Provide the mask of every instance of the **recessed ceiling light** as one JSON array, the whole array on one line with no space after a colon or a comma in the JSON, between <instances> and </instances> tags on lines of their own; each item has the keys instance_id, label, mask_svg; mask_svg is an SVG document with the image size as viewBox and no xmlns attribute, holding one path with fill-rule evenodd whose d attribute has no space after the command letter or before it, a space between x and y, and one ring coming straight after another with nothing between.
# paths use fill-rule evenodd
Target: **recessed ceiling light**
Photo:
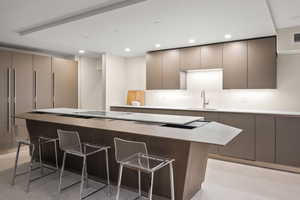
<instances>
[{"instance_id":1,"label":"recessed ceiling light","mask_svg":"<svg viewBox=\"0 0 300 200\"><path fill-rule=\"evenodd\" d=\"M189 39L188 41L190 44L195 43L195 39Z\"/></svg>"},{"instance_id":2,"label":"recessed ceiling light","mask_svg":"<svg viewBox=\"0 0 300 200\"><path fill-rule=\"evenodd\" d=\"M124 51L126 52L130 52L132 50L129 48L125 48Z\"/></svg>"},{"instance_id":3,"label":"recessed ceiling light","mask_svg":"<svg viewBox=\"0 0 300 200\"><path fill-rule=\"evenodd\" d=\"M162 46L159 44L155 44L156 49L157 48L160 48Z\"/></svg>"},{"instance_id":4,"label":"recessed ceiling light","mask_svg":"<svg viewBox=\"0 0 300 200\"><path fill-rule=\"evenodd\" d=\"M79 52L78 50L79 54L84 54L85 52L85 50L79 50Z\"/></svg>"},{"instance_id":5,"label":"recessed ceiling light","mask_svg":"<svg viewBox=\"0 0 300 200\"><path fill-rule=\"evenodd\" d=\"M231 39L232 37L232 35L230 34L225 34L224 37L226 39Z\"/></svg>"}]
</instances>

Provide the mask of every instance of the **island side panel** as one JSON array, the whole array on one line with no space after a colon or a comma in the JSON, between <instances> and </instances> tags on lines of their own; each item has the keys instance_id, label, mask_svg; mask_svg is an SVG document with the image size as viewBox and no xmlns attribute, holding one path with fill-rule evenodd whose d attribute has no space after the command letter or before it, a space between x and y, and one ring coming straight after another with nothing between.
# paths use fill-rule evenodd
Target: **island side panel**
<instances>
[{"instance_id":1,"label":"island side panel","mask_svg":"<svg viewBox=\"0 0 300 200\"><path fill-rule=\"evenodd\" d=\"M209 144L191 142L190 145L188 156L187 168L186 173L184 188L183 198L184 200L188 200L192 198L201 188L203 181L204 183L207 165L208 155Z\"/></svg>"},{"instance_id":2,"label":"island side panel","mask_svg":"<svg viewBox=\"0 0 300 200\"><path fill-rule=\"evenodd\" d=\"M116 183L118 175L118 165L115 161L114 152L114 148L113 137L119 137L125 139L146 142L150 153L151 154L163 156L175 159L174 167L175 189L175 198L178 200L187 199L197 189L201 189L201 184L204 179L204 175L206 167L207 157L207 151L206 146L201 143L194 143L172 139L152 137L126 133L103 130L67 125L39 121L27 120L27 125L30 137L35 144L39 135L53 138L57 137L57 129L71 130L79 132L82 142L99 143L97 144L108 145L112 147L109 154L109 159L110 173L112 182ZM165 197L170 197L170 187L169 168L167 167L156 173L154 181L154 194ZM88 159L88 173L100 179L105 180L106 178L104 153L99 153L101 154L94 155ZM138 177L135 171L125 169L123 176L122 185L123 185L133 188L137 188ZM80 172L82 165L82 159L71 156L67 159L66 168L76 172ZM54 163L53 147L49 145L45 146L43 155L45 160L49 162ZM142 185L143 191L148 191L149 183L149 175L142 175ZM62 152L59 151L59 162L61 165L62 156ZM192 172L187 172L188 168Z\"/></svg>"}]
</instances>

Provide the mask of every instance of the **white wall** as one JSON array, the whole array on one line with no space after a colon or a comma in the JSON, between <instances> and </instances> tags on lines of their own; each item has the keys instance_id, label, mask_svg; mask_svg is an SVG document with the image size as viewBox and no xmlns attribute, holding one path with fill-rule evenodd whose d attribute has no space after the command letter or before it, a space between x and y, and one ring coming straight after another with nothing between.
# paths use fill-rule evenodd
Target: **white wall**
<instances>
[{"instance_id":1,"label":"white wall","mask_svg":"<svg viewBox=\"0 0 300 200\"><path fill-rule=\"evenodd\" d=\"M273 90L271 89L265 89L255 90L251 89L243 90L222 90L222 71L218 70L188 73L187 78L187 90L171 90L167 91L163 90L151 91L146 91L146 105L161 106L173 106L196 107L201 106L200 95L201 89L205 89L210 102L210 107L239 109L257 109L272 110L295 111L300 111L300 57L299 53L294 55L279 55L278 60L277 77L278 88ZM144 69L139 69L140 76L145 77L145 58L138 57L140 59L134 58L127 59L127 63L132 64L126 67L134 69L132 66L139 66ZM132 77L127 79L133 79L137 81L130 81L129 88L132 88L142 86L145 88L145 79L138 80ZM139 76L135 72L134 77Z\"/></svg>"},{"instance_id":2,"label":"white wall","mask_svg":"<svg viewBox=\"0 0 300 200\"><path fill-rule=\"evenodd\" d=\"M146 87L146 64L144 56L139 56L141 57L127 58L125 61L125 66L127 70L127 90L144 90Z\"/></svg>"},{"instance_id":3,"label":"white wall","mask_svg":"<svg viewBox=\"0 0 300 200\"><path fill-rule=\"evenodd\" d=\"M125 59L124 57L116 56L108 54L106 54L105 59L106 82L106 110L109 110L110 105L124 105L126 101L127 87L127 71Z\"/></svg>"},{"instance_id":4,"label":"white wall","mask_svg":"<svg viewBox=\"0 0 300 200\"><path fill-rule=\"evenodd\" d=\"M100 70L101 66L101 57L97 58L89 57L79 57L78 62L79 60L79 79L78 77L79 83L79 108L88 109L94 109L103 110L105 107L105 75L104 71Z\"/></svg>"}]
</instances>

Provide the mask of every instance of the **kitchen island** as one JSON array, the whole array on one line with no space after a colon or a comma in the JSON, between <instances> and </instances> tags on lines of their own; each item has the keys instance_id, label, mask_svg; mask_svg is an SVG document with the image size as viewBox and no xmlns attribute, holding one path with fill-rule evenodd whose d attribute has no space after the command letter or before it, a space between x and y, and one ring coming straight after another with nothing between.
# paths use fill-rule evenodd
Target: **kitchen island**
<instances>
[{"instance_id":1,"label":"kitchen island","mask_svg":"<svg viewBox=\"0 0 300 200\"><path fill-rule=\"evenodd\" d=\"M35 144L39 136L52 137L57 137L57 129L78 131L83 142L96 143L104 145L108 145L112 147L109 157L109 163L111 176L111 180L116 183L118 175L118 166L114 158L113 137L131 140L146 142L150 154L158 155L175 159L174 168L175 190L175 199L180 200L191 199L197 191L201 190L201 185L205 178L205 174L207 162L209 145L219 145L224 146L236 137L243 130L215 122L209 122L203 121L203 117L142 114L115 112L108 112L74 109L47 109L43 110L36 110L35 112L20 114L15 117L26 120L27 127L31 141ZM170 194L169 169L165 168L156 174L154 181L154 186L153 191L154 195L168 198ZM88 173L94 177L101 179L105 179L105 170L104 155L97 155L88 160ZM123 185L133 188L137 188L137 174L133 171L126 171L123 176ZM76 172L81 170L82 164L80 159L72 158L67 160L66 167L71 170ZM142 177L142 189L147 192L149 181L147 174ZM47 151L44 156L49 162L53 162L52 152ZM61 161L61 154L58 159Z\"/></svg>"}]
</instances>

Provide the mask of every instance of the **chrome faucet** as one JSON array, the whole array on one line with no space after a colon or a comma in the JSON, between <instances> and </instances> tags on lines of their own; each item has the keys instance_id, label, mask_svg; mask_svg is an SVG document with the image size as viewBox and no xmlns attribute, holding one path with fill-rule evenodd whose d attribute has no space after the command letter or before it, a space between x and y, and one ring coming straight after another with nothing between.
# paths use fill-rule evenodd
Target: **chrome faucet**
<instances>
[{"instance_id":1,"label":"chrome faucet","mask_svg":"<svg viewBox=\"0 0 300 200\"><path fill-rule=\"evenodd\" d=\"M201 97L202 103L202 107L204 110L209 103L209 100L207 99L206 98L205 90L201 90Z\"/></svg>"}]
</instances>

